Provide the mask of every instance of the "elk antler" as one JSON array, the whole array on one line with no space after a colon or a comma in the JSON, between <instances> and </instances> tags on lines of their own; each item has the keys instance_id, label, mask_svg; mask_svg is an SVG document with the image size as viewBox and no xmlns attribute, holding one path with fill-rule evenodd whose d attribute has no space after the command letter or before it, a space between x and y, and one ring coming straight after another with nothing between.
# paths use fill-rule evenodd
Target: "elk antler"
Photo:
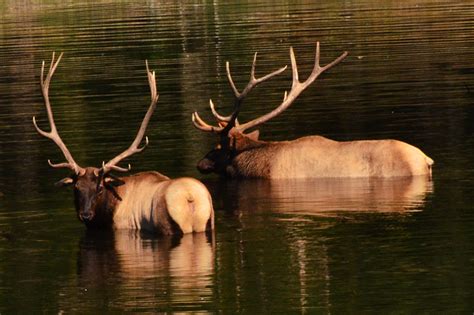
<instances>
[{"instance_id":1,"label":"elk antler","mask_svg":"<svg viewBox=\"0 0 474 315\"><path fill-rule=\"evenodd\" d=\"M255 76L255 71L257 56L257 52L255 52L251 70L250 79L245 88L240 93L233 82L230 70L230 64L227 60L226 65L227 78L234 93L234 110L232 114L228 116L222 116L218 114L211 99L210 102L210 107L214 117L218 120L219 126L211 126L203 121L195 111L192 115L192 120L196 128L204 131L227 134L229 130L238 125L237 118L243 101L250 91L260 83L265 81L283 72L287 67L287 65L258 79Z\"/></svg>"},{"instance_id":2,"label":"elk antler","mask_svg":"<svg viewBox=\"0 0 474 315\"><path fill-rule=\"evenodd\" d=\"M159 95L157 92L155 73L150 71L148 66L148 62L146 60L146 68L149 85L151 93L151 103L138 131L137 136L128 149L124 151L108 162L103 164L101 171L104 175L105 174L113 170L123 172L128 172L131 168L130 163L127 168L123 168L116 165L124 159L136 153L143 151L149 142L148 137L145 137L145 144L141 147L139 147L145 133L147 126L154 111L159 97Z\"/></svg>"},{"instance_id":3,"label":"elk antler","mask_svg":"<svg viewBox=\"0 0 474 315\"><path fill-rule=\"evenodd\" d=\"M36 129L39 134L54 141L54 142L61 150L67 162L63 163L54 164L48 159L48 164L54 168L68 168L75 172L76 176L82 174L86 171L78 165L74 160L71 154L62 140L59 135L57 131L49 99L49 88L50 82L55 71L63 55L62 52L55 62L55 54L53 51L52 58L47 76L44 78L45 61L42 62L41 75L41 88L43 97L47 112L49 122L51 130L50 132L45 132L39 128L36 122L36 118L33 116L33 123Z\"/></svg>"},{"instance_id":4,"label":"elk antler","mask_svg":"<svg viewBox=\"0 0 474 315\"><path fill-rule=\"evenodd\" d=\"M217 113L215 109L214 104L210 101L211 110L214 116L218 121L219 126L211 126L203 121L196 112L193 113L192 118L195 127L201 130L220 134L226 136L232 129L243 133L247 129L254 127L263 123L278 115L288 108L298 96L324 72L337 64L345 58L349 53L345 52L340 56L330 63L323 67L320 66L320 45L317 41L316 48L315 64L312 72L306 81L300 83L298 73L297 64L292 46L290 49L290 55L292 71L292 86L289 93L285 92L283 102L275 109L269 113L260 117L243 124L238 124L237 119L243 100L256 85L284 71L286 66L263 77L258 79L255 78L255 69L257 53L255 53L251 71L250 81L241 93L237 90L231 76L229 62L226 63L227 76L235 97L234 106L234 110L232 114L228 116L222 116Z\"/></svg>"},{"instance_id":5,"label":"elk antler","mask_svg":"<svg viewBox=\"0 0 474 315\"><path fill-rule=\"evenodd\" d=\"M263 123L278 115L288 108L298 96L324 72L337 64L345 58L349 54L346 51L330 63L323 67L320 66L320 45L317 41L316 48L315 64L313 70L307 80L303 82L300 82L298 73L297 64L292 46L290 49L290 53L292 72L292 86L289 93L285 92L283 102L276 108L272 111L260 117L235 127L235 131L243 132L248 129L254 127Z\"/></svg>"}]
</instances>

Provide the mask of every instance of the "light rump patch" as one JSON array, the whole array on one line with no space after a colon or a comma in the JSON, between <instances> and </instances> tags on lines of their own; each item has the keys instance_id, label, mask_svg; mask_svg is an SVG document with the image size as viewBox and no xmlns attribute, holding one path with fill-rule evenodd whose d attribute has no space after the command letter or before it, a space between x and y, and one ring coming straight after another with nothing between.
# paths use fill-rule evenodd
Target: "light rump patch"
<instances>
[{"instance_id":1,"label":"light rump patch","mask_svg":"<svg viewBox=\"0 0 474 315\"><path fill-rule=\"evenodd\" d=\"M167 208L172 219L182 228L184 232L189 231L201 232L207 229L209 218L214 217L214 211L212 207L211 197L207 189L203 184L196 180L191 178L180 178L170 183L170 184L166 189L167 193L165 199ZM205 196L205 198L195 198L198 196ZM213 218L210 224L213 225Z\"/></svg>"}]
</instances>

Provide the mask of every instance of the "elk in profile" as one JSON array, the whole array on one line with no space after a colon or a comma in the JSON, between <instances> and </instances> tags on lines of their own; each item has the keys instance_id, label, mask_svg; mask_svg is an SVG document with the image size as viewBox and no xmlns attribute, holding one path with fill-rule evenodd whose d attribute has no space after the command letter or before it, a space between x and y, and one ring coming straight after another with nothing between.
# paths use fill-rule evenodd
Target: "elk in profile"
<instances>
[{"instance_id":1,"label":"elk in profile","mask_svg":"<svg viewBox=\"0 0 474 315\"><path fill-rule=\"evenodd\" d=\"M220 138L219 144L198 162L197 169L204 174L212 172L231 177L258 178L328 178L359 177L403 177L420 175L431 176L433 161L419 149L402 141L392 140L367 140L339 142L320 136L309 136L290 141L260 141L258 130L248 133L246 131L262 124L286 110L305 89L310 85L324 72L339 63L347 56L347 51L325 66L320 66L320 48L317 42L314 68L306 81L300 82L295 56L292 48L290 48L290 55L292 71L292 85L289 93L285 92L283 100L273 111L245 123L239 123L237 119L243 102L250 91L259 84L283 72L286 66L260 78L255 78L255 70L257 53L255 53L249 82L241 92L236 88L231 75L229 63L226 63L227 77L235 97L233 113L228 116L222 116L216 110L211 99L210 108L217 121L217 126L208 125L195 111L192 116L194 126L203 131L218 134Z\"/></svg>"},{"instance_id":2,"label":"elk in profile","mask_svg":"<svg viewBox=\"0 0 474 315\"><path fill-rule=\"evenodd\" d=\"M51 130L47 133L39 128L33 116L33 123L39 134L52 140L61 150L67 162L55 164L48 162L53 168L69 168L73 173L57 183L61 186L73 185L75 206L78 218L89 228L106 228L147 230L167 235L196 232L214 229L214 214L211 197L206 187L196 179L188 178L171 179L166 176L154 171L143 172L125 177L115 177L111 171L126 172L130 170L130 165L126 168L121 167L117 164L133 154L141 152L148 145L148 138L145 136L145 144L140 147L143 138L148 124L157 104L158 96L155 77L155 73L150 71L146 62L146 67L149 85L151 92L151 103L134 140L130 147L106 163L102 162L102 167L82 167L77 164L59 135L55 124L49 98L49 86L53 75L61 59L62 53L55 62L54 52L48 74L44 77L45 64L43 60L41 75L41 88Z\"/></svg>"}]
</instances>

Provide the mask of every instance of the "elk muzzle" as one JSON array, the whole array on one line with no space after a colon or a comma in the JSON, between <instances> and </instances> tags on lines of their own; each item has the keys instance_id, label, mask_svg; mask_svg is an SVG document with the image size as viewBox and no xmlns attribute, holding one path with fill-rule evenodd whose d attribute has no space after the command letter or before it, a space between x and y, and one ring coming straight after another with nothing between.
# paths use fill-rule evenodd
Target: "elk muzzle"
<instances>
[{"instance_id":1,"label":"elk muzzle","mask_svg":"<svg viewBox=\"0 0 474 315\"><path fill-rule=\"evenodd\" d=\"M81 213L80 216L81 221L85 222L89 222L93 219L93 215L94 216L92 212L88 211L87 212Z\"/></svg>"},{"instance_id":2,"label":"elk muzzle","mask_svg":"<svg viewBox=\"0 0 474 315\"><path fill-rule=\"evenodd\" d=\"M197 167L200 173L204 174L208 174L214 171L215 171L215 163L211 160L207 158L204 158L198 162Z\"/></svg>"},{"instance_id":3,"label":"elk muzzle","mask_svg":"<svg viewBox=\"0 0 474 315\"><path fill-rule=\"evenodd\" d=\"M93 212L93 207L91 198L89 199L84 199L78 210L78 214L80 221L86 223L90 222L94 219L95 215L94 210Z\"/></svg>"},{"instance_id":4,"label":"elk muzzle","mask_svg":"<svg viewBox=\"0 0 474 315\"><path fill-rule=\"evenodd\" d=\"M217 148L212 150L203 157L197 164L197 168L201 173L206 174L213 172L216 173L220 173L225 174L227 166L231 164L232 160L235 155L234 151L230 149Z\"/></svg>"}]
</instances>

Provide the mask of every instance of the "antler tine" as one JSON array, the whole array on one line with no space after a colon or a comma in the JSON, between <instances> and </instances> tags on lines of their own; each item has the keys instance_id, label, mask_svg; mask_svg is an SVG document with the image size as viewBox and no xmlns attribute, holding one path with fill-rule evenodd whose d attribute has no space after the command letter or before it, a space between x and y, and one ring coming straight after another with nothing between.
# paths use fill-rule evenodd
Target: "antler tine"
<instances>
[{"instance_id":1,"label":"antler tine","mask_svg":"<svg viewBox=\"0 0 474 315\"><path fill-rule=\"evenodd\" d=\"M210 98L209 103L209 105L211 109L211 111L214 116L218 121L219 122L229 122L232 116L232 115L227 116L223 116L218 113L215 108L215 106L212 100Z\"/></svg>"},{"instance_id":2,"label":"antler tine","mask_svg":"<svg viewBox=\"0 0 474 315\"><path fill-rule=\"evenodd\" d=\"M130 147L102 166L102 171L104 174L109 172L113 170L115 171L126 172L132 168L129 164L128 168L123 168L116 165L124 159L134 154L142 151L146 148L149 143L148 137L145 137L145 143L141 148L139 146L143 139L147 126L156 107L157 102L159 97L157 90L155 72L149 70L148 63L146 59L146 68L148 80L149 85L151 94L151 102L135 138Z\"/></svg>"},{"instance_id":3,"label":"antler tine","mask_svg":"<svg viewBox=\"0 0 474 315\"><path fill-rule=\"evenodd\" d=\"M111 171L127 172L131 170L131 166L129 163L127 168L123 168L115 165L112 165L108 166L108 172ZM101 170L102 174L108 173L103 170L106 170L106 165L105 161L103 161ZM146 141L148 145L148 139L146 136Z\"/></svg>"},{"instance_id":4,"label":"antler tine","mask_svg":"<svg viewBox=\"0 0 474 315\"><path fill-rule=\"evenodd\" d=\"M346 51L330 63L323 67L320 66L320 46L318 41L316 47L315 64L311 74L306 81L302 82L299 81L299 77L295 55L292 46L290 49L290 55L292 70L292 86L290 92L285 94L283 101L279 106L272 111L260 117L248 122L235 127L236 130L243 132L248 129L254 127L263 123L278 115L289 107L300 94L322 74L322 73L331 68L343 60L348 54Z\"/></svg>"},{"instance_id":5,"label":"antler tine","mask_svg":"<svg viewBox=\"0 0 474 315\"><path fill-rule=\"evenodd\" d=\"M151 95L151 105L156 106L157 101L159 96L157 92L157 87L156 82L155 71L151 72L149 69L148 61L146 60L145 60L147 75L150 89Z\"/></svg>"},{"instance_id":6,"label":"antler tine","mask_svg":"<svg viewBox=\"0 0 474 315\"><path fill-rule=\"evenodd\" d=\"M233 115L227 116L223 116L218 113L215 109L215 106L211 98L210 100L209 100L209 104L212 113L217 120L218 122L218 126L213 126L208 124L201 118L197 112L192 113L192 121L195 127L198 129L206 132L219 133L225 128L222 125L224 122L226 126L231 120Z\"/></svg>"},{"instance_id":7,"label":"antler tine","mask_svg":"<svg viewBox=\"0 0 474 315\"><path fill-rule=\"evenodd\" d=\"M192 113L192 121L195 127L200 130L208 132L216 133L220 133L224 128L220 126L219 127L210 125L205 122L204 121L198 114L199 113L196 112Z\"/></svg>"},{"instance_id":8,"label":"antler tine","mask_svg":"<svg viewBox=\"0 0 474 315\"><path fill-rule=\"evenodd\" d=\"M75 172L75 174L82 174L85 170L78 165L74 160L71 154L60 137L56 127L52 110L49 98L49 85L54 74L63 55L63 53L60 54L57 60L55 60L55 54L53 51L48 73L45 79L44 73L45 65L45 61L42 62L41 75L40 82L42 94L44 101L50 126L50 132L43 131L37 124L35 115L33 118L33 124L38 133L43 136L50 139L59 147L67 161L67 162L55 164L48 160L49 165L54 168L68 168Z\"/></svg>"},{"instance_id":9,"label":"antler tine","mask_svg":"<svg viewBox=\"0 0 474 315\"><path fill-rule=\"evenodd\" d=\"M294 52L293 47L290 47L290 56L292 71L292 90L297 87L300 83L299 78L299 74L298 72L296 60ZM291 90L290 93L291 95Z\"/></svg>"},{"instance_id":10,"label":"antler tine","mask_svg":"<svg viewBox=\"0 0 474 315\"><path fill-rule=\"evenodd\" d=\"M226 61L226 68L228 80L231 87L233 89L236 100L236 105L240 105L241 102L255 86L281 73L286 70L287 66L285 66L264 76L260 78L255 78L255 72L257 57L258 52L255 52L251 69L250 79L245 88L240 93L237 88L236 88L231 75L230 68L230 63Z\"/></svg>"},{"instance_id":11,"label":"antler tine","mask_svg":"<svg viewBox=\"0 0 474 315\"><path fill-rule=\"evenodd\" d=\"M328 64L323 67L320 66L320 44L321 43L317 42L316 47L315 64L312 72L309 78L304 82L305 86L304 88L306 88L306 86L311 84L318 76L327 70L331 68L343 60L348 54L347 50L337 58Z\"/></svg>"},{"instance_id":12,"label":"antler tine","mask_svg":"<svg viewBox=\"0 0 474 315\"><path fill-rule=\"evenodd\" d=\"M262 77L257 79L255 76L255 70L257 55L257 51L254 55L254 58L251 73L251 81L254 82L254 85L248 88L250 88L250 89L257 85L258 84L267 80L281 73L287 69L287 65Z\"/></svg>"},{"instance_id":13,"label":"antler tine","mask_svg":"<svg viewBox=\"0 0 474 315\"><path fill-rule=\"evenodd\" d=\"M236 87L234 83L231 75L230 66L230 62L228 61L226 61L226 71L228 80L231 87L234 93L236 99L240 97L240 93Z\"/></svg>"}]
</instances>

